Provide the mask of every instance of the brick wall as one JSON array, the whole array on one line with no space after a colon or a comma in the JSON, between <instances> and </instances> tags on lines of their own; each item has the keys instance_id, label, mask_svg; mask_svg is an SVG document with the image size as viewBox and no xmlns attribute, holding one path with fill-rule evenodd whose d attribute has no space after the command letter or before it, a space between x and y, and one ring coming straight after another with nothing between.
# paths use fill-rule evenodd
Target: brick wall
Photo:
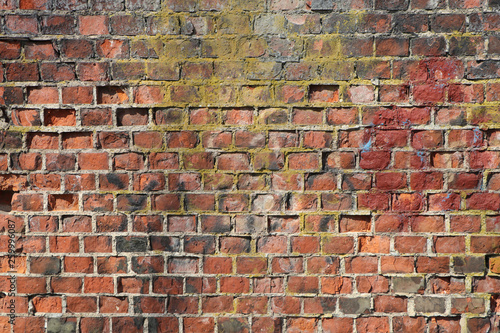
<instances>
[{"instance_id":1,"label":"brick wall","mask_svg":"<svg viewBox=\"0 0 500 333\"><path fill-rule=\"evenodd\" d=\"M0 245L1 327L2 332L359 332L500 332L500 0L184 0L56 0L0 0ZM10 304L15 304L14 324L9 323Z\"/></svg>"}]
</instances>

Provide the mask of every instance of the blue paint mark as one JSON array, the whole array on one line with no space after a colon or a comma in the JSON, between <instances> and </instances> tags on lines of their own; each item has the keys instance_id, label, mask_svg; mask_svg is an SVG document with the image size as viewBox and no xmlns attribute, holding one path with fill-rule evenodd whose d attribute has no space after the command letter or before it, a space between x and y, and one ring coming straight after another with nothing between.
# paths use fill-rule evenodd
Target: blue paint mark
<instances>
[{"instance_id":1,"label":"blue paint mark","mask_svg":"<svg viewBox=\"0 0 500 333\"><path fill-rule=\"evenodd\" d=\"M372 142L372 138L370 138L368 142L361 147L363 153L364 152L369 151L371 148Z\"/></svg>"},{"instance_id":2,"label":"blue paint mark","mask_svg":"<svg viewBox=\"0 0 500 333\"><path fill-rule=\"evenodd\" d=\"M425 163L425 157L426 157L425 153L421 151L417 151L416 154L420 159L423 164Z\"/></svg>"},{"instance_id":3,"label":"blue paint mark","mask_svg":"<svg viewBox=\"0 0 500 333\"><path fill-rule=\"evenodd\" d=\"M474 140L474 144L477 145L477 144L481 144L482 140L482 132L478 129L473 129Z\"/></svg>"}]
</instances>

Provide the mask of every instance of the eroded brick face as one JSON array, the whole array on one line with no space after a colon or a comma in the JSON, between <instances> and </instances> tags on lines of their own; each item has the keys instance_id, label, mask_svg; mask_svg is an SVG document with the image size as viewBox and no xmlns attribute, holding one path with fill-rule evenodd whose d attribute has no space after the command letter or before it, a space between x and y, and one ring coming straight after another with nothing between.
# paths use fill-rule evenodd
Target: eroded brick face
<instances>
[{"instance_id":1,"label":"eroded brick face","mask_svg":"<svg viewBox=\"0 0 500 333\"><path fill-rule=\"evenodd\" d=\"M0 332L365 332L500 332L500 103L500 1L494 0L63 0L0 0L0 292L10 293L10 275L16 275L15 292L1 299ZM15 263L9 268L9 231L14 234ZM15 324L9 323L10 302L15 302Z\"/></svg>"}]
</instances>

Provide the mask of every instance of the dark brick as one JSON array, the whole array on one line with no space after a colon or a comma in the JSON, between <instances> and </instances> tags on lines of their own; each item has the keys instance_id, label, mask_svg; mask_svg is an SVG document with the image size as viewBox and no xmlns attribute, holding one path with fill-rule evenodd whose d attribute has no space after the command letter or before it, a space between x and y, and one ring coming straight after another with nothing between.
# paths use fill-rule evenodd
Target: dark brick
<instances>
[{"instance_id":1,"label":"dark brick","mask_svg":"<svg viewBox=\"0 0 500 333\"><path fill-rule=\"evenodd\" d=\"M145 237L123 236L118 236L116 239L116 248L117 252L145 252L147 249L147 238Z\"/></svg>"}]
</instances>

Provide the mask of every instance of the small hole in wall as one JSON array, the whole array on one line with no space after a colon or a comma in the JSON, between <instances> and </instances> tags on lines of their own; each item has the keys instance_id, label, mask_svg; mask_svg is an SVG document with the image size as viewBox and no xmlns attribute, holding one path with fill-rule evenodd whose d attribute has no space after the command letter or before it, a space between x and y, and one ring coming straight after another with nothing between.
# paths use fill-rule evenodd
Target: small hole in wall
<instances>
[{"instance_id":1,"label":"small hole in wall","mask_svg":"<svg viewBox=\"0 0 500 333\"><path fill-rule=\"evenodd\" d=\"M0 191L0 212L10 212L12 209L12 199L15 192L13 191Z\"/></svg>"}]
</instances>

